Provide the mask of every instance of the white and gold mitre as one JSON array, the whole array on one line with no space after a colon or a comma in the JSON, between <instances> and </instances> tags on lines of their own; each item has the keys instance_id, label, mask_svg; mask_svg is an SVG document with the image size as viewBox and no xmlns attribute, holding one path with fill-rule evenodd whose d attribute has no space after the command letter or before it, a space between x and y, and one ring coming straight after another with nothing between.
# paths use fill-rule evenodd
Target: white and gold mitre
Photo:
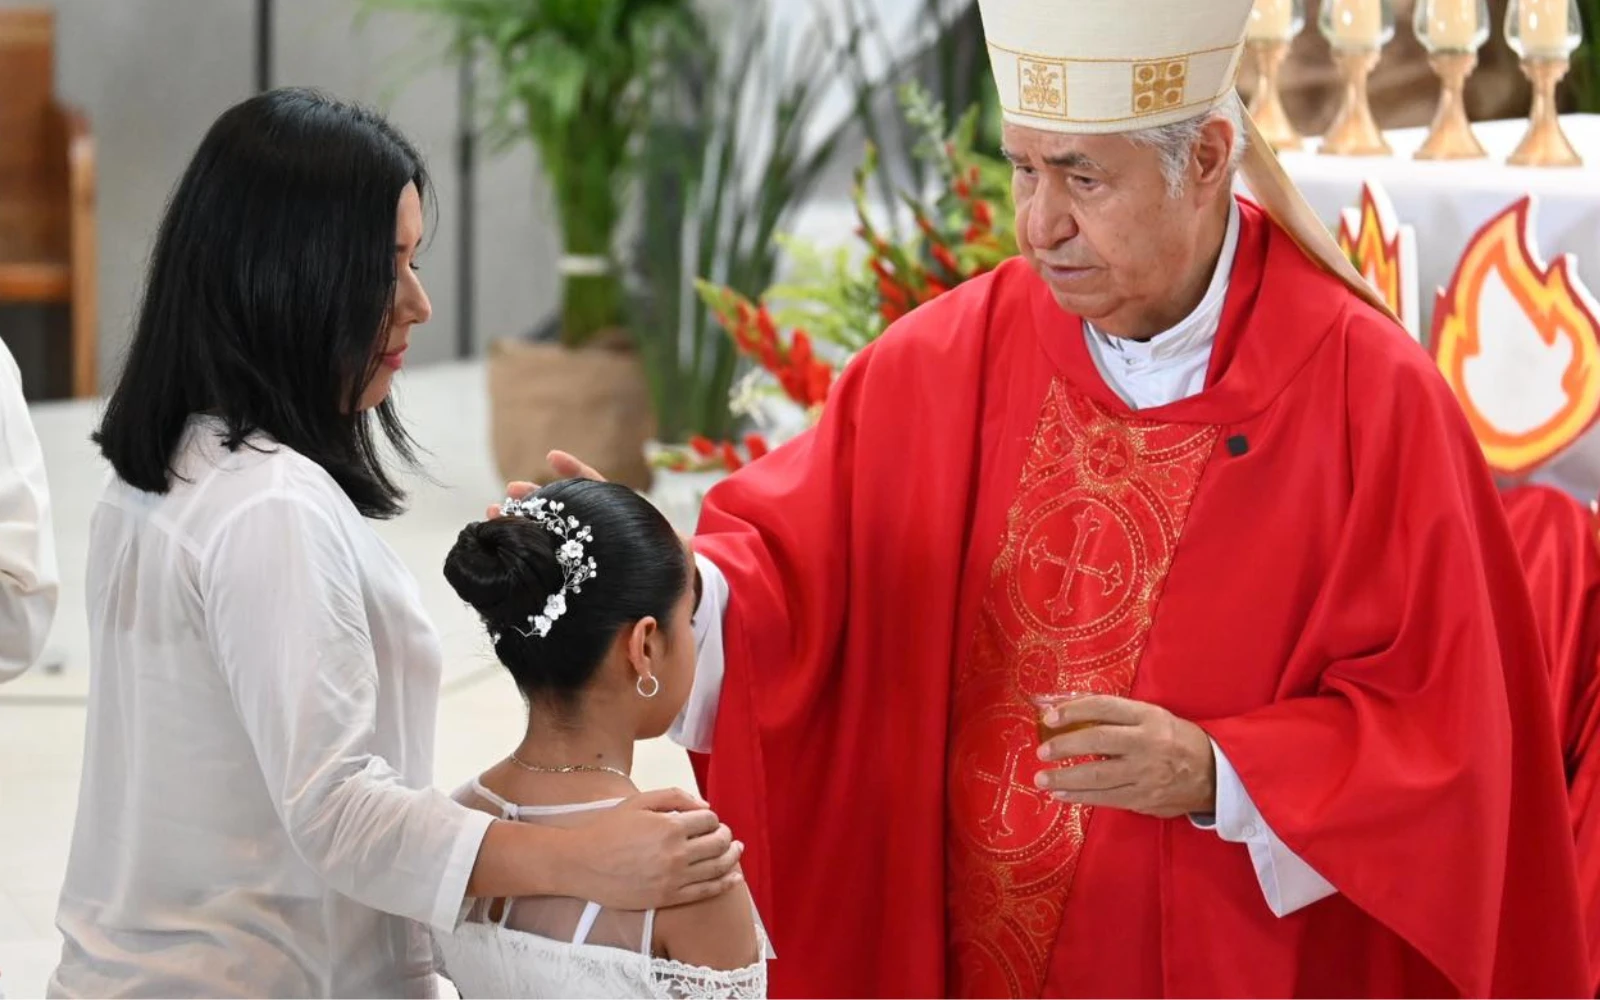
<instances>
[{"instance_id":1,"label":"white and gold mitre","mask_svg":"<svg viewBox=\"0 0 1600 1000\"><path fill-rule=\"evenodd\" d=\"M1194 117L1218 105L1233 89L1253 0L980 0L979 5L1001 108L1007 121L1026 127L1072 133L1111 133L1154 127Z\"/></svg>"},{"instance_id":2,"label":"white and gold mitre","mask_svg":"<svg viewBox=\"0 0 1600 1000\"><path fill-rule=\"evenodd\" d=\"M1197 117L1218 106L1233 92L1253 0L977 0L1004 120L1016 126L1069 134L1111 134L1152 128ZM1387 305L1361 277L1295 187L1246 112L1244 119L1247 148L1239 171L1252 196L1305 253L1386 314Z\"/></svg>"}]
</instances>

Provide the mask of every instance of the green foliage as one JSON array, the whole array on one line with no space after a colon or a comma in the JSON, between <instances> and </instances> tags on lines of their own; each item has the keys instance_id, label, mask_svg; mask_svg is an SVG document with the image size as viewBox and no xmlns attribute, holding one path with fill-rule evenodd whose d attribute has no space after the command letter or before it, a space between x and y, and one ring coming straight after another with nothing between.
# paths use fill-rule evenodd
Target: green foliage
<instances>
[{"instance_id":1,"label":"green foliage","mask_svg":"<svg viewBox=\"0 0 1600 1000\"><path fill-rule=\"evenodd\" d=\"M855 173L854 199L862 248L829 252L794 240L783 243L795 267L790 280L767 290L762 297L779 327L804 329L814 341L834 344L845 359L879 336L899 311L885 299L884 282L870 262L886 266L911 303L939 295L927 279L939 273L946 287L991 269L1017 251L1010 225L1010 168L1005 162L976 150L981 108L975 105L951 126L945 109L919 83L900 86L898 96L914 162L937 183L932 196L899 189L895 197L917 223L916 231L901 240L890 237L891 229L871 212L867 200L868 180L880 175L878 151L869 145ZM960 266L959 273L949 273L931 254L935 244L950 251ZM979 201L987 203L991 219L975 231L974 205Z\"/></svg>"},{"instance_id":2,"label":"green foliage","mask_svg":"<svg viewBox=\"0 0 1600 1000\"><path fill-rule=\"evenodd\" d=\"M701 298L744 355L761 364L791 400L811 410L824 402L828 380L814 372L813 358L837 370L915 305L931 300L957 284L990 270L1016 252L1011 214L998 207L1009 203L1009 172L1001 161L973 151L979 111L974 107L947 131L945 111L918 85L906 84L900 94L908 126L915 131L914 157L939 180L937 194L920 196L901 190L898 195L917 227L906 239L891 239L868 205L867 184L878 168L877 151L869 145L854 178L858 246L825 249L801 240L779 238L790 264L789 280L761 291L758 299L745 291L702 281L697 286ZM743 400L762 383L742 384L736 397Z\"/></svg>"},{"instance_id":3,"label":"green foliage","mask_svg":"<svg viewBox=\"0 0 1600 1000\"><path fill-rule=\"evenodd\" d=\"M891 239L870 210L865 189L879 168L876 150L869 145L855 175L856 245L825 249L807 241L778 238L789 265L789 279L756 295L710 281L695 282L700 302L720 324L739 353L760 366L739 381L728 402L732 416L748 415L761 400L780 397L803 408L812 422L820 416L837 372L908 310L990 270L1015 253L1014 216L1009 210L1009 170L1003 161L973 150L981 110L973 108L947 131L945 111L921 87L907 83L900 93L906 124L918 137L911 150L919 163L940 181L937 192L921 196L897 191L917 226L907 239ZM659 465L681 469L702 468L713 459L709 441L688 447L668 448L656 456Z\"/></svg>"},{"instance_id":4,"label":"green foliage","mask_svg":"<svg viewBox=\"0 0 1600 1000\"><path fill-rule=\"evenodd\" d=\"M656 87L673 62L704 47L706 32L690 0L365 0L369 6L424 14L449 27L451 50L460 58L484 58L494 71L487 93L490 137L500 146L525 139L533 142L550 185L566 255L611 258L616 228L636 176L640 135L648 123ZM567 276L563 290L562 338L570 346L580 346L598 332L621 325L624 303L621 274Z\"/></svg>"},{"instance_id":5,"label":"green foliage","mask_svg":"<svg viewBox=\"0 0 1600 1000\"><path fill-rule=\"evenodd\" d=\"M805 329L816 341L834 344L848 355L858 352L880 334L886 324L881 317L879 295L875 277L862 263L859 249L841 248L829 251L801 241L784 239L781 244L789 255L792 270L788 281L769 288L764 296L779 327Z\"/></svg>"},{"instance_id":6,"label":"green foliage","mask_svg":"<svg viewBox=\"0 0 1600 1000\"><path fill-rule=\"evenodd\" d=\"M738 363L737 354L694 289L699 276L753 297L769 285L777 268L780 246L777 236L809 198L849 122L820 137L813 135L819 99L850 53L827 46L821 25L798 38L777 38L771 30L762 4L746 7L721 53L677 64L678 79L658 89L659 104L645 146L644 220L631 268L641 283L628 322L644 357L652 389L661 441L681 441L694 434L720 439L729 436L734 419L727 404Z\"/></svg>"},{"instance_id":7,"label":"green foliage","mask_svg":"<svg viewBox=\"0 0 1600 1000\"><path fill-rule=\"evenodd\" d=\"M937 26L930 43L890 70L887 78L874 78L865 73L865 52L870 48L882 53L889 51L888 32L875 16L875 0L843 0L847 31L840 44L851 48L847 77L854 91L855 117L865 140L874 147L885 151L909 150L918 137L919 126L902 115L900 106L882 98L906 83L916 82L926 90L930 102L941 108L977 108L973 144L978 153L998 154L1000 137L1000 113L976 0L923 0L914 24ZM869 176L877 198L887 205L896 201L901 171L910 189L922 192L931 181L922 158L881 157ZM894 219L886 222L892 234L900 235Z\"/></svg>"},{"instance_id":8,"label":"green foliage","mask_svg":"<svg viewBox=\"0 0 1600 1000\"><path fill-rule=\"evenodd\" d=\"M664 88L649 146L644 227L633 270L643 281L630 321L651 375L661 440L678 441L692 434L725 439L746 408L727 404L740 365L733 341L718 328L708 303L693 291L696 278L751 300L766 293L784 302L776 314L848 355L882 331L876 280L844 251L817 251L782 236L844 138L885 139L906 153L931 130L937 141L946 128L942 107L979 105L954 136L963 147L998 148L997 104L972 0L924 0L922 23L944 25L928 47L874 75L867 68L890 50L888 33L875 14L872 0L847 0L836 18L817 11L808 31L775 56L760 4L744 9L745 22L712 74L714 91L686 101L694 86ZM820 97L838 79L850 86L854 113L820 141L806 145ZM900 197L893 168L870 154L856 174L856 198L863 204L870 179L889 200ZM945 100L935 107L924 94L924 120L906 118L891 97L903 81L921 79ZM925 190L931 158L901 155L895 165L911 172L913 189ZM769 289L782 253L791 271L785 286ZM736 396L756 398L762 380L743 378ZM1009 173L1001 163L1001 188L1009 191ZM993 164L983 163L987 187Z\"/></svg>"}]
</instances>

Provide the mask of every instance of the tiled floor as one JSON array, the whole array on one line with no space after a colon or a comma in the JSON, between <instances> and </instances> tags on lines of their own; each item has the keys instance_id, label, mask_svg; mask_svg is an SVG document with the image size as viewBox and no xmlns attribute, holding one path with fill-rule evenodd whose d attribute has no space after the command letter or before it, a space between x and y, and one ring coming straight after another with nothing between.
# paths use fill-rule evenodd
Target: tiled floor
<instances>
[{"instance_id":1,"label":"tiled floor","mask_svg":"<svg viewBox=\"0 0 1600 1000\"><path fill-rule=\"evenodd\" d=\"M81 760L88 672L84 617L83 574L88 519L105 473L87 440L96 410L86 403L38 406L33 415L45 449L55 501L63 581L62 603L50 647L63 664L58 673L37 670L0 689L0 989L10 998L41 996L59 948L52 921L71 834ZM417 575L446 651L446 676L441 697L435 776L440 787L452 788L509 751L521 735L523 708L514 687L490 656L475 617L456 600L439 572L442 559L462 524L478 516L502 489L489 458L484 374L480 365L462 363L407 373L399 390L401 411L430 455L426 469L437 482L413 481L411 511L379 528ZM684 753L659 741L640 750L634 776L641 787L694 786Z\"/></svg>"}]
</instances>

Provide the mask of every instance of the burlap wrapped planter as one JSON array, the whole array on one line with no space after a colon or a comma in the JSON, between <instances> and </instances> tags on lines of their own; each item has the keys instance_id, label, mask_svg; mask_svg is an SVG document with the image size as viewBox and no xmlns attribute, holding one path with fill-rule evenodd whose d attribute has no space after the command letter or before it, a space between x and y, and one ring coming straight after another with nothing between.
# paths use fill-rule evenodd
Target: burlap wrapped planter
<instances>
[{"instance_id":1,"label":"burlap wrapped planter","mask_svg":"<svg viewBox=\"0 0 1600 1000\"><path fill-rule=\"evenodd\" d=\"M651 484L651 471L644 457L644 445L655 433L648 383L637 352L613 342L575 349L552 344L505 340L491 344L488 361L492 448L503 479L547 482L556 477L545 460L550 449L561 449L582 458L609 479L643 491Z\"/></svg>"}]
</instances>

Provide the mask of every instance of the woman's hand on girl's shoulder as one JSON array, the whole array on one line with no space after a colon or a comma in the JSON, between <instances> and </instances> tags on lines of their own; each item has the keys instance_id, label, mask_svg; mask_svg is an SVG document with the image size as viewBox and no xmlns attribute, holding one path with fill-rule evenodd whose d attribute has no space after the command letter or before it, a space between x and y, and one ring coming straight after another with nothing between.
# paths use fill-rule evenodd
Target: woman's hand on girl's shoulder
<instances>
[{"instance_id":1,"label":"woman's hand on girl's shoulder","mask_svg":"<svg viewBox=\"0 0 1600 1000\"><path fill-rule=\"evenodd\" d=\"M571 830L579 836L564 874L571 887L561 892L620 909L657 909L693 903L743 887L736 865L744 849L702 800L679 789L662 789L633 795L613 809L600 811L592 821Z\"/></svg>"}]
</instances>

